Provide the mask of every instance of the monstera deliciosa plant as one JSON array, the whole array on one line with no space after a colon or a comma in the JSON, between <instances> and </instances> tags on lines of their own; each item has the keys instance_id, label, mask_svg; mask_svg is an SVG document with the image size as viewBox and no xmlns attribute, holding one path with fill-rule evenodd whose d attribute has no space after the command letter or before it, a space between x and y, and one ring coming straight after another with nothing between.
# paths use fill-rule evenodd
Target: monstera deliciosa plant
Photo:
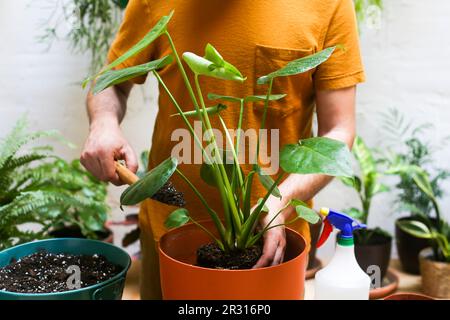
<instances>
[{"instance_id":1,"label":"monstera deliciosa plant","mask_svg":"<svg viewBox=\"0 0 450 320\"><path fill-rule=\"evenodd\" d=\"M189 179L177 168L178 162L177 158L170 157L147 173L148 179L142 179L125 190L121 197L121 205L135 205L148 196L150 190L155 193L166 183L173 174L179 175L195 193L208 212L217 230L217 236L193 219L186 208L180 208L172 212L166 221L166 227L173 228L192 222L209 234L221 250L228 252L249 248L260 240L266 231L279 226L274 223L275 219L286 207L275 214L271 222L261 229L256 229L260 218L267 211L266 202L270 195L282 198L278 185L288 173L305 174L324 174L332 176L353 177L350 161L351 154L345 143L327 138L317 137L301 140L294 144L285 145L280 152L280 165L283 170L274 178L266 174L258 162L261 142L258 136L255 164L249 172L244 172L239 161L240 130L235 137L231 136L221 115L228 110L223 103L239 106L240 110L237 130L242 128L244 109L249 102L264 102L261 129L265 128L267 113L271 101L282 99L285 95L280 93L272 94L273 83L279 77L291 76L312 70L328 59L336 48L328 48L313 55L292 61L282 68L258 79L257 83L268 87L266 95L260 96L234 97L211 93L207 95L208 99L221 101L221 104L208 104L205 100L199 81L200 77L221 79L225 81L233 81L244 82L246 79L236 67L227 62L211 44L206 44L204 57L188 52L178 54L167 27L173 12L168 15L164 16L137 44L98 73L85 80L84 86L93 81L93 93L97 94L108 87L151 72L159 82L162 89L167 93L198 147L202 152L204 160L201 169L201 178L218 189L223 205L223 219L212 209L207 200ZM157 71L173 62L177 64L195 110L185 110L175 98ZM148 46L161 35L168 38L172 53L155 61L119 70L113 69ZM214 134L210 134L205 146L194 130L190 120L195 119L201 121L204 130L212 133L211 117L218 118L227 139L228 150L220 149ZM295 220L300 219L316 224L320 217L301 200L292 199L287 206L294 206L297 214ZM268 192L255 204L251 203L252 187L255 179L259 179ZM194 74L194 84L188 79L182 59ZM139 192L144 187L146 191L144 195Z\"/></svg>"}]
</instances>

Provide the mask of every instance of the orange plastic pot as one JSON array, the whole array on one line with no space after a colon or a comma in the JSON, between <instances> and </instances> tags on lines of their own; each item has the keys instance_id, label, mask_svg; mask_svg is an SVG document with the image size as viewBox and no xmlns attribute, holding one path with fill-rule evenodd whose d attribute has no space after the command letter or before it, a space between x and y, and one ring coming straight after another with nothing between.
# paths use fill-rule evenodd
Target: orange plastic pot
<instances>
[{"instance_id":1,"label":"orange plastic pot","mask_svg":"<svg viewBox=\"0 0 450 320\"><path fill-rule=\"evenodd\" d=\"M196 250L202 245L212 241L204 232L194 225L189 224L170 231L162 237L159 243L160 267L161 282L163 299L170 300L296 300L304 298L304 286L307 261L306 241L301 235L286 227L286 235L287 243L285 257L285 261L280 265L257 269L237 270L210 269L196 266ZM203 225L213 232L214 230L212 222L204 222Z\"/></svg>"}]
</instances>

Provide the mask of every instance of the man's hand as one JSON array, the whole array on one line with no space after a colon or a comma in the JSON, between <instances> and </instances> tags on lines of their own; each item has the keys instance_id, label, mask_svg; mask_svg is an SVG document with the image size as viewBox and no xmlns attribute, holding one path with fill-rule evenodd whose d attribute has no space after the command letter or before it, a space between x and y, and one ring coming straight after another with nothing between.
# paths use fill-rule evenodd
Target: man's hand
<instances>
[{"instance_id":1,"label":"man's hand","mask_svg":"<svg viewBox=\"0 0 450 320\"><path fill-rule=\"evenodd\" d=\"M268 230L264 235L264 240L263 253L262 255L253 268L258 268L277 265L283 262L286 244L286 240L285 229L283 225L285 221L284 214L280 214L272 221L271 226L282 225ZM261 219L260 224L261 229L263 229L284 205L280 200L270 197L266 203L266 204L269 209L269 213ZM288 211L289 207L285 210Z\"/></svg>"},{"instance_id":2,"label":"man's hand","mask_svg":"<svg viewBox=\"0 0 450 320\"><path fill-rule=\"evenodd\" d=\"M133 150L124 137L119 125L116 121L109 121L104 119L91 124L90 132L81 156L81 162L85 168L91 172L94 176L103 181L107 182L111 182L116 185L123 184L116 173L114 160L125 160L127 166L131 171L136 172L138 167L137 159Z\"/></svg>"}]
</instances>

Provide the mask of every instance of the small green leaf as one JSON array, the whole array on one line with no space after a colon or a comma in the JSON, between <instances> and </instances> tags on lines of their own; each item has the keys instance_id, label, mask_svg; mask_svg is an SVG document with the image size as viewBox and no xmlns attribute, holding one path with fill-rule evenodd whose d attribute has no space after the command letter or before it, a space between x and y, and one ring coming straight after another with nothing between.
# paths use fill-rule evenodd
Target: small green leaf
<instances>
[{"instance_id":1,"label":"small green leaf","mask_svg":"<svg viewBox=\"0 0 450 320\"><path fill-rule=\"evenodd\" d=\"M95 75L90 77L83 82L82 86L84 89L91 80L95 80L97 77L119 65L139 53L147 47L167 30L166 27L173 15L174 11L172 10L167 16L163 16L151 30L136 44L121 56L107 66L103 68L100 72Z\"/></svg>"},{"instance_id":2,"label":"small green leaf","mask_svg":"<svg viewBox=\"0 0 450 320\"><path fill-rule=\"evenodd\" d=\"M295 208L296 212L298 217L312 224L315 224L320 221L320 216L312 209L307 206L301 205L297 205Z\"/></svg>"},{"instance_id":3,"label":"small green leaf","mask_svg":"<svg viewBox=\"0 0 450 320\"><path fill-rule=\"evenodd\" d=\"M217 94L213 93L209 93L208 95L208 99L211 100L220 100L232 102L239 102L243 99L237 97L222 95Z\"/></svg>"},{"instance_id":4,"label":"small green leaf","mask_svg":"<svg viewBox=\"0 0 450 320\"><path fill-rule=\"evenodd\" d=\"M351 207L353 208L346 209L342 211L346 214L347 214L353 218L358 220L362 220L362 221L366 220L365 214L361 210Z\"/></svg>"},{"instance_id":5,"label":"small green leaf","mask_svg":"<svg viewBox=\"0 0 450 320\"><path fill-rule=\"evenodd\" d=\"M266 190L269 191L274 183L275 183L271 176L264 173L264 171L260 167L256 165L255 168L258 175L259 180ZM282 196L278 187L277 185L272 191L272 195L276 197L281 199L283 197Z\"/></svg>"},{"instance_id":6,"label":"small green leaf","mask_svg":"<svg viewBox=\"0 0 450 320\"><path fill-rule=\"evenodd\" d=\"M245 79L242 75L237 68L232 65L224 60L217 51L212 45L208 44L205 49L205 57L201 57L195 54L190 52L186 52L183 54L183 58L193 72L197 75L203 75L225 80L231 80L243 82Z\"/></svg>"},{"instance_id":7,"label":"small green leaf","mask_svg":"<svg viewBox=\"0 0 450 320\"><path fill-rule=\"evenodd\" d=\"M324 174L332 176L353 177L353 171L351 165L351 154L346 144L342 142L328 138L322 137L316 137L302 140L297 144L289 144L284 147L280 154L280 164L283 170L289 173L308 174L316 173L317 174Z\"/></svg>"},{"instance_id":8,"label":"small green leaf","mask_svg":"<svg viewBox=\"0 0 450 320\"><path fill-rule=\"evenodd\" d=\"M427 226L423 223L418 221L410 220L399 220L401 221L397 221L397 225L404 231L418 238L429 239L433 237L432 233Z\"/></svg>"},{"instance_id":9,"label":"small green leaf","mask_svg":"<svg viewBox=\"0 0 450 320\"><path fill-rule=\"evenodd\" d=\"M217 114L226 109L227 109L227 106L222 104L217 104L217 105L205 108L208 115L213 115ZM183 112L183 115L187 117L197 117L198 115L196 110L192 110L192 111ZM179 112L175 114L172 114L170 117L180 116ZM199 112L202 113L202 110Z\"/></svg>"},{"instance_id":10,"label":"small green leaf","mask_svg":"<svg viewBox=\"0 0 450 320\"><path fill-rule=\"evenodd\" d=\"M339 180L345 185L349 187L354 188L357 192L361 192L361 181L359 177L357 176L353 176L352 178L344 177L339 177Z\"/></svg>"},{"instance_id":11,"label":"small green leaf","mask_svg":"<svg viewBox=\"0 0 450 320\"><path fill-rule=\"evenodd\" d=\"M328 60L336 48L337 47L330 47L319 52L315 54L292 61L282 68L265 76L258 78L257 83L260 84L264 84L269 83L271 79L278 77L295 75L306 72L315 68L327 60Z\"/></svg>"},{"instance_id":12,"label":"small green leaf","mask_svg":"<svg viewBox=\"0 0 450 320\"><path fill-rule=\"evenodd\" d=\"M127 188L122 194L120 200L121 205L135 205L152 196L166 183L173 174L178 164L177 158L169 158L145 174L145 176L132 185Z\"/></svg>"},{"instance_id":13,"label":"small green leaf","mask_svg":"<svg viewBox=\"0 0 450 320\"><path fill-rule=\"evenodd\" d=\"M377 173L376 167L376 163L373 156L371 151L365 143L361 137L357 136L354 141L352 151L354 155L360 166L361 170L363 176L367 176L373 173Z\"/></svg>"},{"instance_id":14,"label":"small green leaf","mask_svg":"<svg viewBox=\"0 0 450 320\"><path fill-rule=\"evenodd\" d=\"M181 226L187 223L190 219L188 210L184 208L181 208L174 210L167 218L165 222L165 227L168 229L176 228Z\"/></svg>"},{"instance_id":15,"label":"small green leaf","mask_svg":"<svg viewBox=\"0 0 450 320\"><path fill-rule=\"evenodd\" d=\"M253 96L248 96L244 98L244 101L247 102L257 102L266 101L267 99L267 95L251 95ZM271 94L269 97L269 101L275 101L283 99L285 96L286 98L286 94Z\"/></svg>"},{"instance_id":16,"label":"small green leaf","mask_svg":"<svg viewBox=\"0 0 450 320\"><path fill-rule=\"evenodd\" d=\"M95 95L107 88L114 85L122 83L129 80L140 76L145 75L150 72L161 68L173 62L173 57L171 54L160 59L136 66L131 67L118 70L111 70L104 73L98 78L96 82L93 90L93 94Z\"/></svg>"}]
</instances>

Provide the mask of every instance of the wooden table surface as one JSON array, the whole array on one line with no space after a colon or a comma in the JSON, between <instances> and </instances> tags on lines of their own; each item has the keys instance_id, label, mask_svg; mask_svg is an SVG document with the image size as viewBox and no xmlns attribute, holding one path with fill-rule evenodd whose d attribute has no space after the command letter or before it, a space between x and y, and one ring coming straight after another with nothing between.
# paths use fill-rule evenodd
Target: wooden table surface
<instances>
[{"instance_id":1,"label":"wooden table surface","mask_svg":"<svg viewBox=\"0 0 450 320\"><path fill-rule=\"evenodd\" d=\"M399 276L399 287L397 292L408 292L421 293L421 280L420 276L418 276L407 274L401 271L400 265L398 260L392 260L390 266L393 271ZM140 300L139 287L139 279L141 264L139 260L134 260L132 264L128 273L124 292L123 297L124 300ZM314 280L312 279L306 281L305 288L305 299L308 300L313 298L314 294Z\"/></svg>"}]
</instances>

